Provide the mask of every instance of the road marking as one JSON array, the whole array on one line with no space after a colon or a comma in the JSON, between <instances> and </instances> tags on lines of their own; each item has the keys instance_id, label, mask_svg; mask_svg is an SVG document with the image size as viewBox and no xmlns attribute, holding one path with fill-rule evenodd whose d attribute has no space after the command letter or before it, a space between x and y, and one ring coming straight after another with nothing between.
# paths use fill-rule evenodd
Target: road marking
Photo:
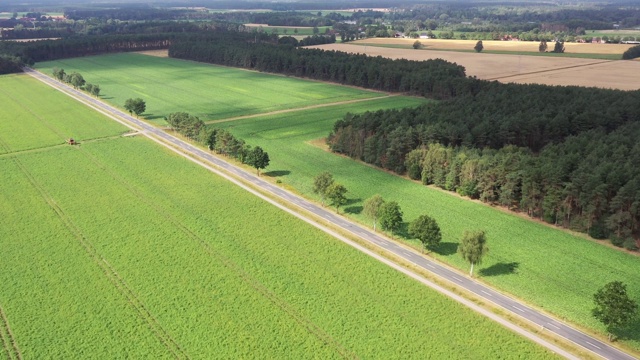
<instances>
[{"instance_id":1,"label":"road marking","mask_svg":"<svg viewBox=\"0 0 640 360\"><path fill-rule=\"evenodd\" d=\"M461 281L463 280L455 276L452 276L453 279L459 282L463 282Z\"/></svg>"},{"instance_id":2,"label":"road marking","mask_svg":"<svg viewBox=\"0 0 640 360\"><path fill-rule=\"evenodd\" d=\"M548 326L558 329L559 329L561 328L551 323L547 323Z\"/></svg>"},{"instance_id":3,"label":"road marking","mask_svg":"<svg viewBox=\"0 0 640 360\"><path fill-rule=\"evenodd\" d=\"M435 269L435 266L431 265L433 264L427 263L426 262L426 266L430 268Z\"/></svg>"},{"instance_id":4,"label":"road marking","mask_svg":"<svg viewBox=\"0 0 640 360\"><path fill-rule=\"evenodd\" d=\"M492 297L493 295L490 293L486 291L482 290L481 291L481 292L488 296Z\"/></svg>"},{"instance_id":5,"label":"road marking","mask_svg":"<svg viewBox=\"0 0 640 360\"><path fill-rule=\"evenodd\" d=\"M601 350L602 349L598 346L588 341L586 341L586 343L596 348Z\"/></svg>"},{"instance_id":6,"label":"road marking","mask_svg":"<svg viewBox=\"0 0 640 360\"><path fill-rule=\"evenodd\" d=\"M521 312L525 312L525 310L522 310L524 309L518 307L514 305L512 305L512 307Z\"/></svg>"}]
</instances>

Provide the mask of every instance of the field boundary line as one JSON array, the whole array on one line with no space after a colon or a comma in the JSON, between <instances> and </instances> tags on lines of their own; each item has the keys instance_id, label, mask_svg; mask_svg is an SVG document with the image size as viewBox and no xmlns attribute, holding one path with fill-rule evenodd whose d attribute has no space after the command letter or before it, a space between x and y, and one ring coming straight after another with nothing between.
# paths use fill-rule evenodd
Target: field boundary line
<instances>
[{"instance_id":1,"label":"field boundary line","mask_svg":"<svg viewBox=\"0 0 640 360\"><path fill-rule=\"evenodd\" d=\"M31 184L40 194L43 199L56 214L60 219L62 223L79 242L93 261L102 271L107 278L127 301L144 321L155 336L171 353L175 359L188 359L189 357L180 346L160 324L124 280L118 273L97 250L80 229L62 209L38 182L28 170L17 158L13 157L14 161Z\"/></svg>"},{"instance_id":2,"label":"field boundary line","mask_svg":"<svg viewBox=\"0 0 640 360\"><path fill-rule=\"evenodd\" d=\"M327 345L331 345L343 358L352 359L358 359L357 355L353 353L312 321L308 319L286 301L280 297L230 259L220 253L212 248L209 243L183 223L164 207L151 199L116 173L115 173L92 154L82 150L81 152L100 169L112 177L112 179L119 183L138 199L152 208L161 216L168 220L171 224L177 228L190 238L203 247L207 253L237 275L243 281L249 285L305 328L318 339Z\"/></svg>"},{"instance_id":3,"label":"field boundary line","mask_svg":"<svg viewBox=\"0 0 640 360\"><path fill-rule=\"evenodd\" d=\"M0 340L2 343L3 350L7 353L9 359L11 360L15 359L20 360L23 358L20 350L14 336L12 332L7 318L2 307L0 305Z\"/></svg>"},{"instance_id":4,"label":"field boundary line","mask_svg":"<svg viewBox=\"0 0 640 360\"><path fill-rule=\"evenodd\" d=\"M615 60L604 60L602 61L597 61L585 64L574 65L544 70L541 70L516 74L501 76L490 78L484 79L488 81L509 79L515 77L533 75L546 73L563 70L573 69L590 66L603 64L612 62Z\"/></svg>"},{"instance_id":5,"label":"field boundary line","mask_svg":"<svg viewBox=\"0 0 640 360\"><path fill-rule=\"evenodd\" d=\"M205 121L204 123L207 125L234 121L258 117L275 115L280 114L313 109L356 103L376 100L399 96L401 94L386 94L388 95L376 97L361 99L350 100L330 103L324 104L320 104L312 105L304 107L289 109L279 110L263 113L247 115L222 119Z\"/></svg>"}]
</instances>

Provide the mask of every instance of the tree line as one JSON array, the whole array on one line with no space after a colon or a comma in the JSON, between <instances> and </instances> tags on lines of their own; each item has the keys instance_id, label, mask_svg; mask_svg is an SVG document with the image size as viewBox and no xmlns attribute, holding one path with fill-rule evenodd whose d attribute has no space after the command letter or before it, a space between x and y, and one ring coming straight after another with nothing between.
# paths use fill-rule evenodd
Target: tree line
<instances>
[{"instance_id":1,"label":"tree line","mask_svg":"<svg viewBox=\"0 0 640 360\"><path fill-rule=\"evenodd\" d=\"M466 79L464 67L440 59L423 61L393 60L380 57L371 57L364 55L348 54L341 52L296 48L252 41L232 41L224 37L211 36L206 38L174 40L169 48L169 56L177 58L290 75L391 92L402 92L442 99L449 98L457 94L473 91L475 81Z\"/></svg>"},{"instance_id":2,"label":"tree line","mask_svg":"<svg viewBox=\"0 0 640 360\"><path fill-rule=\"evenodd\" d=\"M494 83L474 97L467 96L415 108L372 112L356 115L348 114L336 124L327 141L332 150L429 184L489 203L504 206L550 223L588 233L595 238L610 238L614 245L637 249L636 239L640 236L640 165L640 110L637 106L640 93L607 90Z\"/></svg>"},{"instance_id":3,"label":"tree line","mask_svg":"<svg viewBox=\"0 0 640 360\"><path fill-rule=\"evenodd\" d=\"M252 147L251 145L246 144L244 140L237 138L226 129L208 128L202 120L195 116L184 112L176 112L168 115L165 120L173 130L190 139L201 143L207 146L209 150L235 159L256 169L259 177L260 170L265 168L269 165L270 161L269 155L259 146Z\"/></svg>"},{"instance_id":4,"label":"tree line","mask_svg":"<svg viewBox=\"0 0 640 360\"><path fill-rule=\"evenodd\" d=\"M64 82L71 85L76 89L81 89L98 98L101 90L99 85L95 84L87 83L84 78L80 73L76 72L72 72L71 74L67 74L64 69L59 68L55 67L52 72L53 77L60 81Z\"/></svg>"}]
</instances>

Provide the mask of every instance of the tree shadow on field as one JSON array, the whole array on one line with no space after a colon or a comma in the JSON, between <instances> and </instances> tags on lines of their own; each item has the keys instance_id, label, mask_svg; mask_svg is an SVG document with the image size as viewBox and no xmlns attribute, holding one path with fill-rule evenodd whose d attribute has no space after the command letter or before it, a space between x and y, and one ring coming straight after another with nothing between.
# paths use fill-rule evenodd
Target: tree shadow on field
<instances>
[{"instance_id":1,"label":"tree shadow on field","mask_svg":"<svg viewBox=\"0 0 640 360\"><path fill-rule=\"evenodd\" d=\"M346 203L344 205L344 212L347 213L354 214L358 214L363 210L363 206L353 206L354 204L361 203L363 199L357 198L353 199L347 199Z\"/></svg>"},{"instance_id":2,"label":"tree shadow on field","mask_svg":"<svg viewBox=\"0 0 640 360\"><path fill-rule=\"evenodd\" d=\"M273 177L279 177L289 175L291 172L288 170L272 170L274 171L263 172L262 174L266 176Z\"/></svg>"},{"instance_id":3,"label":"tree shadow on field","mask_svg":"<svg viewBox=\"0 0 640 360\"><path fill-rule=\"evenodd\" d=\"M438 245L438 246L434 251L439 254L442 255L447 256L455 254L459 245L458 243L448 242L443 242Z\"/></svg>"},{"instance_id":4,"label":"tree shadow on field","mask_svg":"<svg viewBox=\"0 0 640 360\"><path fill-rule=\"evenodd\" d=\"M496 276L513 274L517 273L518 268L520 263L514 262L508 263L500 262L489 267L485 268L479 270L479 275L484 276Z\"/></svg>"},{"instance_id":5,"label":"tree shadow on field","mask_svg":"<svg viewBox=\"0 0 640 360\"><path fill-rule=\"evenodd\" d=\"M165 117L161 116L163 115L146 114L145 113L144 117L149 120L161 119Z\"/></svg>"},{"instance_id":6,"label":"tree shadow on field","mask_svg":"<svg viewBox=\"0 0 640 360\"><path fill-rule=\"evenodd\" d=\"M632 321L626 328L615 331L614 334L615 338L614 341L621 340L629 340L636 341L640 340L640 317L636 316L635 320Z\"/></svg>"},{"instance_id":7,"label":"tree shadow on field","mask_svg":"<svg viewBox=\"0 0 640 360\"><path fill-rule=\"evenodd\" d=\"M345 207L344 210L345 213L354 214L359 214L362 212L363 208L363 206L351 206L349 207Z\"/></svg>"},{"instance_id":8,"label":"tree shadow on field","mask_svg":"<svg viewBox=\"0 0 640 360\"><path fill-rule=\"evenodd\" d=\"M108 97L100 95L99 98L103 100L110 100L114 98L111 96Z\"/></svg>"}]
</instances>

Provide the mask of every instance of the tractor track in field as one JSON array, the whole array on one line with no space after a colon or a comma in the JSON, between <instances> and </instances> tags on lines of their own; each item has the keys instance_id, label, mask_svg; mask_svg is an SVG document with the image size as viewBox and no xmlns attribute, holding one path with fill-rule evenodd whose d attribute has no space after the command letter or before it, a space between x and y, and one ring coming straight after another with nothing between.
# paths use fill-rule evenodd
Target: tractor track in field
<instances>
[{"instance_id":1,"label":"tractor track in field","mask_svg":"<svg viewBox=\"0 0 640 360\"><path fill-rule=\"evenodd\" d=\"M274 115L292 112L301 111L319 108L335 106L369 101L382 99L392 97L400 96L400 94L388 94L384 96L363 99L359 99L336 102L331 103L321 104L312 105L304 107L288 109L279 110L263 113L240 116L215 120L205 121L206 125L212 124L235 121L240 120L251 118Z\"/></svg>"},{"instance_id":2,"label":"tractor track in field","mask_svg":"<svg viewBox=\"0 0 640 360\"><path fill-rule=\"evenodd\" d=\"M2 348L6 355L9 360L20 360L23 358L14 336L12 332L7 318L1 306L0 307L0 341L2 344Z\"/></svg>"},{"instance_id":3,"label":"tractor track in field","mask_svg":"<svg viewBox=\"0 0 640 360\"><path fill-rule=\"evenodd\" d=\"M529 72L515 74L503 76L500 76L492 78L488 78L485 80L490 81L497 80L499 81L510 78L531 75L547 73L562 70L566 70L603 64L612 62L614 60L602 60L604 61L599 61L583 64L574 65L568 66L549 69L545 69Z\"/></svg>"},{"instance_id":4,"label":"tractor track in field","mask_svg":"<svg viewBox=\"0 0 640 360\"><path fill-rule=\"evenodd\" d=\"M180 346L160 324L157 320L140 300L116 270L97 250L80 229L62 209L28 170L15 155L12 159L31 184L40 194L43 199L56 214L60 219L63 224L78 241L90 257L108 279L139 315L147 324L149 328L156 337L169 351L175 359L188 359L189 357ZM6 144L0 140L0 145L6 148Z\"/></svg>"},{"instance_id":5,"label":"tractor track in field","mask_svg":"<svg viewBox=\"0 0 640 360\"><path fill-rule=\"evenodd\" d=\"M345 359L358 359L357 355L348 349L319 326L302 314L285 300L280 297L243 269L232 260L212 248L208 242L184 224L161 205L149 199L145 194L112 170L93 155L85 151L81 152L97 167L112 177L113 180L120 184L141 202L152 208L161 216L191 239L197 243L214 259L218 261L234 273L244 282L297 322L326 345L331 347Z\"/></svg>"}]
</instances>

